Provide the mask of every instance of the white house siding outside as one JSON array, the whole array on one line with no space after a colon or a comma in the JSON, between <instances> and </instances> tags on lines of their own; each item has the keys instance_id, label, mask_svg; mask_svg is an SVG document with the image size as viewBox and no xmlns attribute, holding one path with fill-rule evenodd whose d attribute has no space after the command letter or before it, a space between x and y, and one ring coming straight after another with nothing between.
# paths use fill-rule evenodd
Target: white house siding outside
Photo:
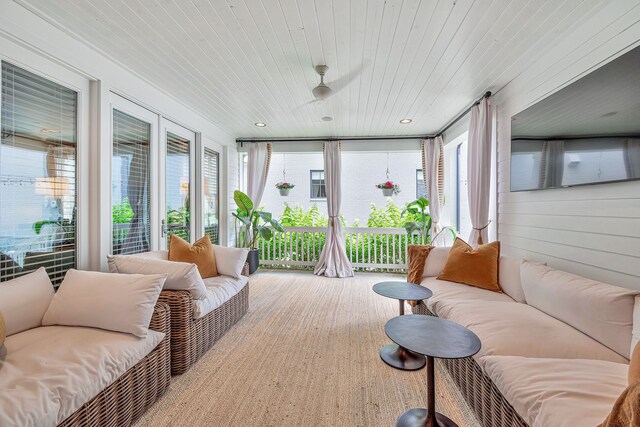
<instances>
[{"instance_id":1,"label":"white house siding outside","mask_svg":"<svg viewBox=\"0 0 640 427\"><path fill-rule=\"evenodd\" d=\"M375 185L386 181L387 157L388 155L389 179L400 186L401 193L390 198L396 205L403 206L407 203L416 199L418 187L422 185L422 181L417 182L417 172L422 169L420 151L382 152L347 151L342 153L342 213L348 226L355 225L366 226L372 203L379 207L384 207L388 200ZM286 204L292 207L299 205L307 210L316 203L321 213L326 214L326 200L311 198L311 170L323 170L323 157L321 152L308 153L283 153L277 152L272 154L269 176L261 206L274 214L276 218L281 216ZM445 205L441 220L442 224L457 228L456 219L457 188L456 181L456 144L466 141L466 134L445 147L446 178L445 183ZM462 232L468 233L470 230L466 200L466 161L459 174L463 176L461 189L464 193L462 204L467 210L460 215ZM286 167L286 181L296 185L287 196L281 196L274 184L285 179L283 171ZM246 154L242 160L246 170ZM423 188L419 188L420 194L424 194Z\"/></svg>"}]
</instances>

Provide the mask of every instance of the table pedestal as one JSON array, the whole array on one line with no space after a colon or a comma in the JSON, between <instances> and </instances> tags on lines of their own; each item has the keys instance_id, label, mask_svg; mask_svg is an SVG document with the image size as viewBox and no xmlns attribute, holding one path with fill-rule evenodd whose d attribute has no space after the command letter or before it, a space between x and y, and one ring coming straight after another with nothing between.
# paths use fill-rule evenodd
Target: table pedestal
<instances>
[{"instance_id":1,"label":"table pedestal","mask_svg":"<svg viewBox=\"0 0 640 427\"><path fill-rule=\"evenodd\" d=\"M427 371L428 393L428 409L418 408L412 409L402 414L398 419L396 425L398 427L457 427L457 424L447 417L442 414L435 412L435 379L434 358L427 355Z\"/></svg>"},{"instance_id":2,"label":"table pedestal","mask_svg":"<svg viewBox=\"0 0 640 427\"><path fill-rule=\"evenodd\" d=\"M418 370L424 367L426 363L426 360L424 356L410 351L396 344L388 344L381 348L380 353L379 353L382 360L387 364L397 369L407 371ZM404 305L405 301L403 299L399 299L399 314L400 316L404 315Z\"/></svg>"}]
</instances>

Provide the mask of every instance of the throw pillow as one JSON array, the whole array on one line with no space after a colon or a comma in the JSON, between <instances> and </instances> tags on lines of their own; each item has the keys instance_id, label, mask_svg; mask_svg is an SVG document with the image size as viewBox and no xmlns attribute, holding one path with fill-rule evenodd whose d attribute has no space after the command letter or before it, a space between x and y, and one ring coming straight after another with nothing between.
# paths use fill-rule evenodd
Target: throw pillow
<instances>
[{"instance_id":1,"label":"throw pillow","mask_svg":"<svg viewBox=\"0 0 640 427\"><path fill-rule=\"evenodd\" d=\"M4 314L6 333L9 336L30 329L42 326L42 319L49 306L54 294L54 289L50 280L44 267L40 267L39 269L33 272L8 281L0 283L0 312Z\"/></svg>"},{"instance_id":2,"label":"throw pillow","mask_svg":"<svg viewBox=\"0 0 640 427\"><path fill-rule=\"evenodd\" d=\"M213 247L215 254L219 274L235 278L241 278L243 268L247 260L249 249L243 248L223 247L225 246L214 245Z\"/></svg>"},{"instance_id":3,"label":"throw pillow","mask_svg":"<svg viewBox=\"0 0 640 427\"><path fill-rule=\"evenodd\" d=\"M502 292L498 282L499 274L500 241L496 241L485 245L481 245L474 249L460 238L457 238L449 252L443 273L436 279L460 283L496 292Z\"/></svg>"},{"instance_id":4,"label":"throw pillow","mask_svg":"<svg viewBox=\"0 0 640 427\"><path fill-rule=\"evenodd\" d=\"M168 290L185 290L189 292L194 299L203 299L206 293L206 288L197 266L195 264L158 259L146 256L137 255L109 255L107 256L110 273L131 274L162 274L166 275L166 279L163 289Z\"/></svg>"},{"instance_id":5,"label":"throw pillow","mask_svg":"<svg viewBox=\"0 0 640 427\"><path fill-rule=\"evenodd\" d=\"M199 239L192 245L180 237L174 234L170 236L168 259L172 261L184 262L196 264L200 274L203 279L219 275L216 263L216 258L211 241L209 236L207 235Z\"/></svg>"},{"instance_id":6,"label":"throw pillow","mask_svg":"<svg viewBox=\"0 0 640 427\"><path fill-rule=\"evenodd\" d=\"M433 246L412 244L408 246L408 252L409 264L408 269L407 282L416 284L420 284L424 270L427 257Z\"/></svg>"},{"instance_id":7,"label":"throw pillow","mask_svg":"<svg viewBox=\"0 0 640 427\"><path fill-rule=\"evenodd\" d=\"M640 381L640 343L637 343L632 353L629 366L628 379L628 384L630 385L636 382Z\"/></svg>"},{"instance_id":8,"label":"throw pillow","mask_svg":"<svg viewBox=\"0 0 640 427\"><path fill-rule=\"evenodd\" d=\"M42 320L42 325L47 326L54 325L90 327L131 334L142 338L146 336L154 308L165 280L165 275L116 274L75 270L71 269L67 273Z\"/></svg>"}]
</instances>

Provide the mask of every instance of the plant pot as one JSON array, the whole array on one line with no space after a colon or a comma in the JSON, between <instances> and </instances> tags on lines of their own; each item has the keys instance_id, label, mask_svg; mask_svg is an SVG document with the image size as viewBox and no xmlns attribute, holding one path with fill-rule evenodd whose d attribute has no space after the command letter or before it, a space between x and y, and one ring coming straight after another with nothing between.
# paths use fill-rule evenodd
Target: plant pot
<instances>
[{"instance_id":1,"label":"plant pot","mask_svg":"<svg viewBox=\"0 0 640 427\"><path fill-rule=\"evenodd\" d=\"M392 197L394 189L392 188L382 188L382 190L383 196L388 197Z\"/></svg>"},{"instance_id":2,"label":"plant pot","mask_svg":"<svg viewBox=\"0 0 640 427\"><path fill-rule=\"evenodd\" d=\"M279 191L280 195L283 196L288 196L290 191L290 188L280 188Z\"/></svg>"},{"instance_id":3,"label":"plant pot","mask_svg":"<svg viewBox=\"0 0 640 427\"><path fill-rule=\"evenodd\" d=\"M259 253L258 249L251 249L248 254L247 259L247 261L249 265L249 274L252 274L258 269L259 265Z\"/></svg>"}]
</instances>

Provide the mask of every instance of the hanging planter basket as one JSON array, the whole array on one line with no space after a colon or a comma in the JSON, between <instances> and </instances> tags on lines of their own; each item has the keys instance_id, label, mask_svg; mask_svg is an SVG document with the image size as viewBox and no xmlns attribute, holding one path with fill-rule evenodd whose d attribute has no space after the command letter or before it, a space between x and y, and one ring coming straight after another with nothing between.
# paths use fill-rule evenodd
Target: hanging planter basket
<instances>
[{"instance_id":1,"label":"hanging planter basket","mask_svg":"<svg viewBox=\"0 0 640 427\"><path fill-rule=\"evenodd\" d=\"M395 184L391 181L387 181L376 185L376 188L381 189L384 197L391 197L400 193L400 190L399 185Z\"/></svg>"},{"instance_id":2,"label":"hanging planter basket","mask_svg":"<svg viewBox=\"0 0 640 427\"><path fill-rule=\"evenodd\" d=\"M277 189L278 189L281 196L288 196L291 189L295 187L295 185L289 182L286 182L282 181L284 182L279 182L275 185Z\"/></svg>"}]
</instances>

